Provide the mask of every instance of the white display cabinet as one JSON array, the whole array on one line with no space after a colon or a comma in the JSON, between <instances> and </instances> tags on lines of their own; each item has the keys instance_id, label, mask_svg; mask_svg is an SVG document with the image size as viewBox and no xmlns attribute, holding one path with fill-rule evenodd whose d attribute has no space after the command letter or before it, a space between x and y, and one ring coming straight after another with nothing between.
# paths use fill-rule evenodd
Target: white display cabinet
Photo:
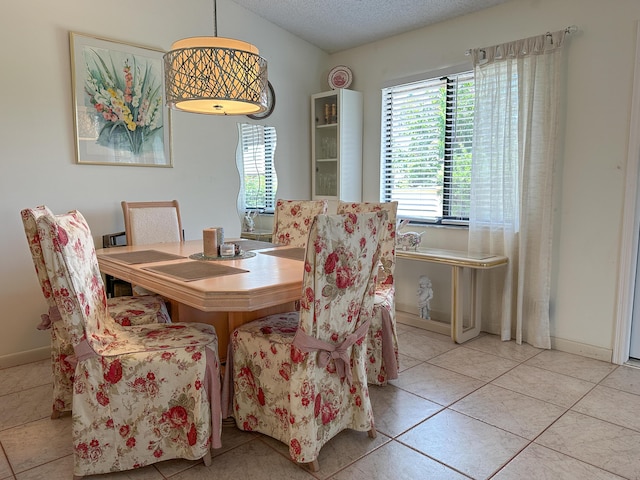
<instances>
[{"instance_id":1,"label":"white display cabinet","mask_svg":"<svg viewBox=\"0 0 640 480\"><path fill-rule=\"evenodd\" d=\"M312 199L327 199L330 204L337 204L338 200L357 202L362 200L362 146L363 124L363 96L361 92L344 89L338 89L316 94L311 97L312 133L311 141L312 149Z\"/></svg>"}]
</instances>

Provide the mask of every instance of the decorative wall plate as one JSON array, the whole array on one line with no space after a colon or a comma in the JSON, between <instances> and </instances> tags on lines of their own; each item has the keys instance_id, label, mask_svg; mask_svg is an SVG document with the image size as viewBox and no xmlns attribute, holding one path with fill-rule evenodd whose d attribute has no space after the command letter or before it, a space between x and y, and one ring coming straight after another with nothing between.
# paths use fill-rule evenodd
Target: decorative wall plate
<instances>
[{"instance_id":1,"label":"decorative wall plate","mask_svg":"<svg viewBox=\"0 0 640 480\"><path fill-rule=\"evenodd\" d=\"M348 88L351 84L353 79L353 75L351 70L348 66L340 65L335 67L329 72L328 77L328 82L331 89Z\"/></svg>"},{"instance_id":2,"label":"decorative wall plate","mask_svg":"<svg viewBox=\"0 0 640 480\"><path fill-rule=\"evenodd\" d=\"M257 120L264 119L270 116L275 108L276 98L274 88L269 80L267 91L267 110L261 113L251 114L247 115L247 117Z\"/></svg>"}]
</instances>

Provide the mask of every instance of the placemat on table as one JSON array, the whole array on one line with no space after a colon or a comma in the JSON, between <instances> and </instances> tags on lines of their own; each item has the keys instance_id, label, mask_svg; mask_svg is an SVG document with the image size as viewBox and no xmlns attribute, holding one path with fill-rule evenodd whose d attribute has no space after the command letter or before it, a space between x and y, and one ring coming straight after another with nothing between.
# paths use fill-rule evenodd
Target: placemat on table
<instances>
[{"instance_id":1,"label":"placemat on table","mask_svg":"<svg viewBox=\"0 0 640 480\"><path fill-rule=\"evenodd\" d=\"M292 248L285 248L267 251L262 252L258 252L262 254L269 255L303 261L305 254L305 248L297 247Z\"/></svg>"},{"instance_id":2,"label":"placemat on table","mask_svg":"<svg viewBox=\"0 0 640 480\"><path fill-rule=\"evenodd\" d=\"M156 262L173 260L186 258L183 256L177 255L154 250L143 250L139 251L128 252L109 254L101 254L114 260L129 264L152 263Z\"/></svg>"},{"instance_id":3,"label":"placemat on table","mask_svg":"<svg viewBox=\"0 0 640 480\"><path fill-rule=\"evenodd\" d=\"M145 267L144 270L150 271L173 277L183 281L192 281L220 276L230 275L249 272L246 270L215 263L210 263L198 261L180 262L179 263L155 266L156 267Z\"/></svg>"},{"instance_id":4,"label":"placemat on table","mask_svg":"<svg viewBox=\"0 0 640 480\"><path fill-rule=\"evenodd\" d=\"M272 248L277 245L269 242L254 240L248 240L242 239L233 243L238 243L243 251L249 251L268 248Z\"/></svg>"}]
</instances>

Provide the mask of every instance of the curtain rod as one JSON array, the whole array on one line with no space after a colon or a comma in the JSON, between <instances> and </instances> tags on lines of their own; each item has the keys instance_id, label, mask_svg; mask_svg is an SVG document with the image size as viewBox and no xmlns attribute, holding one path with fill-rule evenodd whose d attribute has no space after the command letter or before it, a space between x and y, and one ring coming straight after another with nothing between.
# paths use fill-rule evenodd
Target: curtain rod
<instances>
[{"instance_id":1,"label":"curtain rod","mask_svg":"<svg viewBox=\"0 0 640 480\"><path fill-rule=\"evenodd\" d=\"M564 29L565 34L571 34L575 33L578 29L576 25L572 25L567 27ZM469 49L465 51L465 55L467 56L471 55L471 53L473 49ZM551 32L546 32L546 35L549 36L551 35Z\"/></svg>"}]
</instances>

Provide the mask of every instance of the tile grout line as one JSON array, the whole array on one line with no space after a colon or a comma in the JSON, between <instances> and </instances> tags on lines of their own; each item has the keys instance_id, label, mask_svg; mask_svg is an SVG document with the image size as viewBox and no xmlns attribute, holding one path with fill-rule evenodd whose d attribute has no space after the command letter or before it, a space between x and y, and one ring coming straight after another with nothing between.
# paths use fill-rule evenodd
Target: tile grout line
<instances>
[{"instance_id":1,"label":"tile grout line","mask_svg":"<svg viewBox=\"0 0 640 480\"><path fill-rule=\"evenodd\" d=\"M2 442L0 442L0 449L6 460L10 470L11 476L10 478L14 479L16 478L16 474L15 472L12 464Z\"/></svg>"}]
</instances>

